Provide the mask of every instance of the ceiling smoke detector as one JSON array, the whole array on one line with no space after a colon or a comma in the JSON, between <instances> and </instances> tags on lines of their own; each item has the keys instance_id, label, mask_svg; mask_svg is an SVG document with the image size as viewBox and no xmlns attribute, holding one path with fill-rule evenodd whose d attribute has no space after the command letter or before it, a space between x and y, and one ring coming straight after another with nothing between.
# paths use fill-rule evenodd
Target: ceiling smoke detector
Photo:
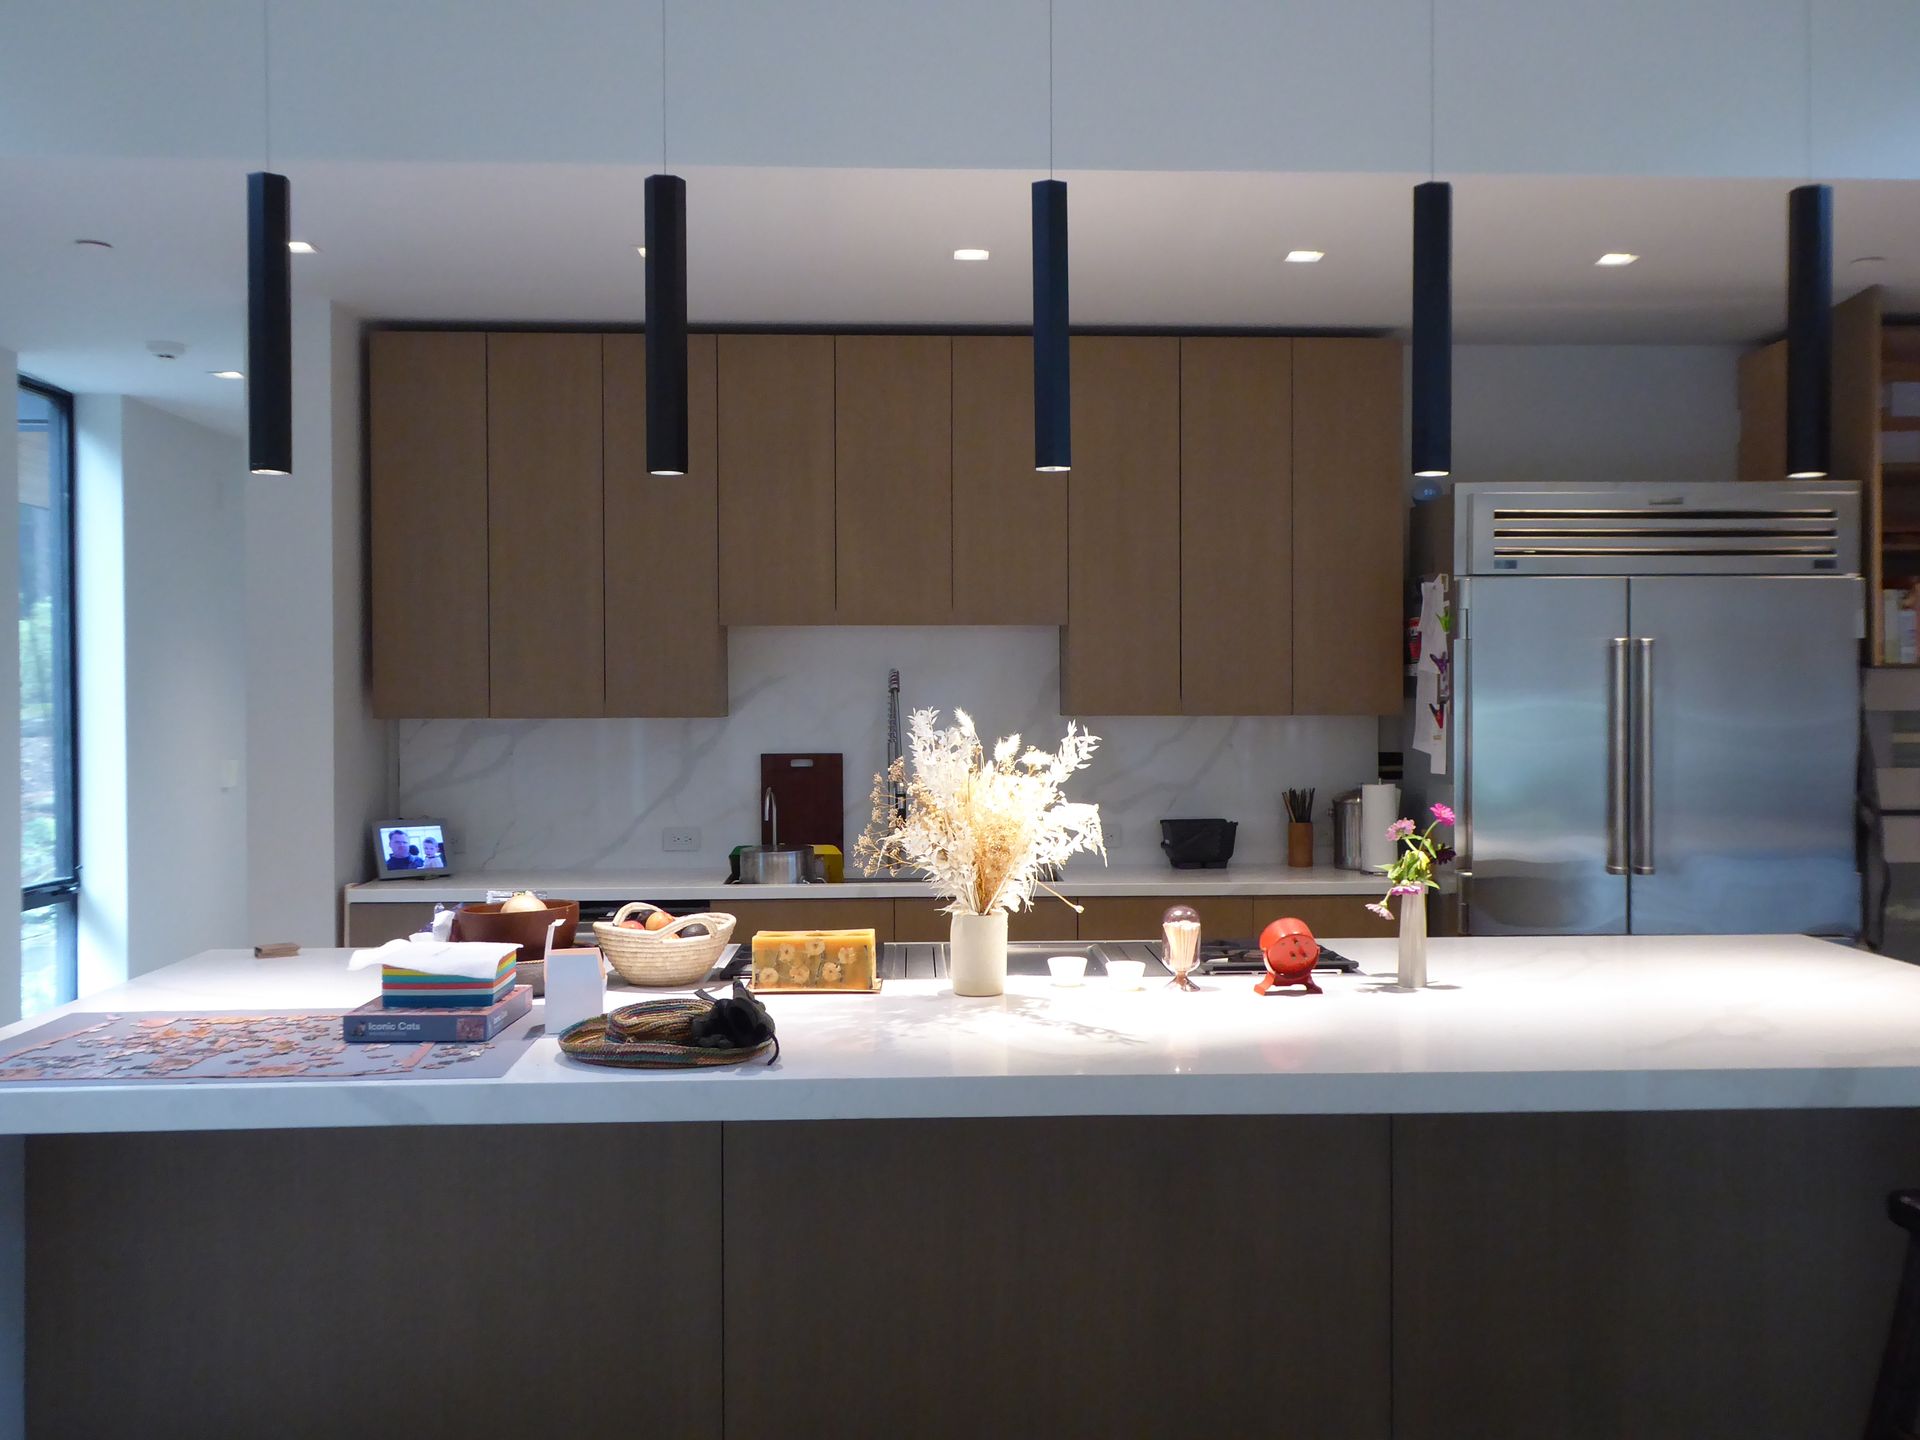
<instances>
[{"instance_id":1,"label":"ceiling smoke detector","mask_svg":"<svg viewBox=\"0 0 1920 1440\"><path fill-rule=\"evenodd\" d=\"M145 343L147 349L154 357L165 360L174 360L185 354L188 348L184 342L161 340L151 340Z\"/></svg>"}]
</instances>

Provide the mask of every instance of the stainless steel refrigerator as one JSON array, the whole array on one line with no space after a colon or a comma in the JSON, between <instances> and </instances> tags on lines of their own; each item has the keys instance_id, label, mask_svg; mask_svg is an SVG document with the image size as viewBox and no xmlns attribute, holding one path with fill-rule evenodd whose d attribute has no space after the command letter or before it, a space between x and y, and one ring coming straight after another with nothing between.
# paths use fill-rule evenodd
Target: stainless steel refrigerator
<instances>
[{"instance_id":1,"label":"stainless steel refrigerator","mask_svg":"<svg viewBox=\"0 0 1920 1440\"><path fill-rule=\"evenodd\" d=\"M1463 924L1469 934L1856 933L1861 915L1854 822L1863 610L1857 486L1836 482L1589 487L1463 483L1452 494L1455 591L1452 757L1456 782Z\"/></svg>"}]
</instances>

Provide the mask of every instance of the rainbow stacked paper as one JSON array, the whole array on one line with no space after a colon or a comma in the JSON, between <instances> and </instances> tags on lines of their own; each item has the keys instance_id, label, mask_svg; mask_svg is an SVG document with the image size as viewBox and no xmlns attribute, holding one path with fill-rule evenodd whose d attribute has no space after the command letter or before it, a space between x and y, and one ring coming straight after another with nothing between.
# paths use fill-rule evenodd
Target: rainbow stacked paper
<instances>
[{"instance_id":1,"label":"rainbow stacked paper","mask_svg":"<svg viewBox=\"0 0 1920 1440\"><path fill-rule=\"evenodd\" d=\"M382 1005L387 1008L483 1008L501 1001L514 985L517 972L515 952L510 952L500 960L493 978L434 973L386 964L382 965Z\"/></svg>"}]
</instances>

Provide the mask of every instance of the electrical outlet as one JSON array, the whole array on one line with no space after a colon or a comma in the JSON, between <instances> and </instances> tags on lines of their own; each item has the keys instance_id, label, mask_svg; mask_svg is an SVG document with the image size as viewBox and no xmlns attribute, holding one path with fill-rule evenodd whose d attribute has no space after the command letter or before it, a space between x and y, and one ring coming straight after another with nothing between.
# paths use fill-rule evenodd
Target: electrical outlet
<instances>
[{"instance_id":1,"label":"electrical outlet","mask_svg":"<svg viewBox=\"0 0 1920 1440\"><path fill-rule=\"evenodd\" d=\"M699 829L694 827L669 827L662 830L662 847L665 852L698 852L701 848L701 835Z\"/></svg>"}]
</instances>

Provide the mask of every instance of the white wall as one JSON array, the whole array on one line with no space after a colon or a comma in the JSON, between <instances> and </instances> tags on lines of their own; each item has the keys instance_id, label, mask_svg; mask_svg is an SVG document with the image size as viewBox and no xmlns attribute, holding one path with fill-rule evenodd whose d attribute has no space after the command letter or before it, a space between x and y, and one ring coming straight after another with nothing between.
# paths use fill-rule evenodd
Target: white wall
<instances>
[{"instance_id":1,"label":"white wall","mask_svg":"<svg viewBox=\"0 0 1920 1440\"><path fill-rule=\"evenodd\" d=\"M1595 482L1735 479L1738 441L1737 348L1718 346L1473 346L1457 346L1454 353L1453 472L1454 480Z\"/></svg>"},{"instance_id":2,"label":"white wall","mask_svg":"<svg viewBox=\"0 0 1920 1440\"><path fill-rule=\"evenodd\" d=\"M128 971L135 976L206 949L246 944L245 669L242 498L244 455L242 443L136 401L126 401L123 425L127 631L126 662L129 891Z\"/></svg>"},{"instance_id":3,"label":"white wall","mask_svg":"<svg viewBox=\"0 0 1920 1440\"><path fill-rule=\"evenodd\" d=\"M82 994L207 949L246 942L245 671L240 442L134 400L89 396L77 403L78 570L80 644L83 880L80 987Z\"/></svg>"},{"instance_id":4,"label":"white wall","mask_svg":"<svg viewBox=\"0 0 1920 1440\"><path fill-rule=\"evenodd\" d=\"M731 716L724 720L408 721L399 726L400 801L405 814L447 819L461 868L494 873L546 869L689 871L723 878L730 848L759 841L759 755L764 752L842 752L848 847L864 826L873 775L884 765L887 671L902 670L902 709L966 707L988 739L1019 730L1030 743L1052 747L1064 732L1058 693L1058 637L1053 628L820 628L737 628L730 632ZM1323 796L1375 777L1377 733L1373 718L1205 718L1077 717L1105 742L1074 795L1101 803L1115 862L1160 864L1158 821L1165 816L1223 815L1241 822L1237 858L1272 861L1282 857L1280 791L1287 786L1318 786ZM668 825L699 826L704 848L696 855L663 852L660 831Z\"/></svg>"},{"instance_id":5,"label":"white wall","mask_svg":"<svg viewBox=\"0 0 1920 1440\"><path fill-rule=\"evenodd\" d=\"M18 447L10 422L8 438L0 447L0 497L5 497L0 513L0 594L18 595ZM17 758L19 751L19 645L17 625L6 625L0 640L0 745ZM20 1013L20 951L18 924L0 926L0 1025L18 1018ZM20 875L20 833L18 824L0 825L0 873ZM0 347L0 376L9 406L13 406L17 379L16 352ZM0 1267L0 1318L7 1312L4 1267ZM0 1381L5 1379L6 1357L0 1353ZM4 1431L5 1419L0 1416L0 1431Z\"/></svg>"},{"instance_id":6,"label":"white wall","mask_svg":"<svg viewBox=\"0 0 1920 1440\"><path fill-rule=\"evenodd\" d=\"M302 299L294 307L294 474L247 478L245 530L248 789L247 831L251 853L248 913L255 940L292 940L308 946L332 945L338 936L338 885L366 874L365 826L387 802L389 728L370 719L364 675L359 346L358 320L322 299Z\"/></svg>"}]
</instances>

